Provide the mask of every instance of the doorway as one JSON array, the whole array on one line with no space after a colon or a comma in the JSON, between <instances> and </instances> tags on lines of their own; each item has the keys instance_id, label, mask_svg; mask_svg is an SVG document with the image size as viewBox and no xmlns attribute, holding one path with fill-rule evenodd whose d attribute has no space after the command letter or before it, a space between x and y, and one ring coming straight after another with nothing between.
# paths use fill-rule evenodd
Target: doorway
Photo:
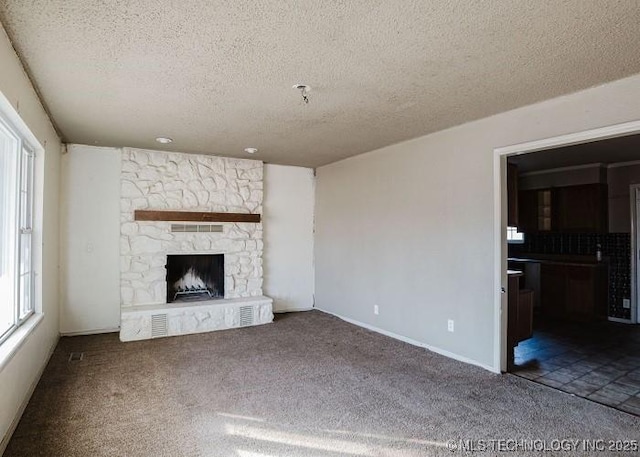
<instances>
[{"instance_id":1,"label":"doorway","mask_svg":"<svg viewBox=\"0 0 640 457\"><path fill-rule=\"evenodd\" d=\"M637 258L640 180L640 121L498 149L495 151L496 189L496 321L499 327L495 357L499 358L501 371L511 371L523 377L640 415L640 375L640 327L621 324L637 322L638 310ZM518 165L527 170L524 189L517 194L521 205L529 206L515 228L512 219L513 198L512 168ZM636 188L627 183L625 192L620 191L621 176L629 175L630 170L637 171ZM615 147L616 154L604 153L604 146ZM608 176L616 176L615 186L609 186ZM624 144L637 142L638 147L628 149ZM601 338L597 341L588 338L594 332ZM508 234L518 244L508 243ZM513 297L521 297L514 308ZM521 366L533 361L533 366ZM609 220L613 221L610 232Z\"/></svg>"},{"instance_id":2,"label":"doorway","mask_svg":"<svg viewBox=\"0 0 640 457\"><path fill-rule=\"evenodd\" d=\"M640 184L632 184L630 187L631 203L630 207L631 219L631 285L632 289L631 296L631 314L630 318L633 323L639 323L640 309L640 279L639 281L640 271L638 265L640 258Z\"/></svg>"}]
</instances>

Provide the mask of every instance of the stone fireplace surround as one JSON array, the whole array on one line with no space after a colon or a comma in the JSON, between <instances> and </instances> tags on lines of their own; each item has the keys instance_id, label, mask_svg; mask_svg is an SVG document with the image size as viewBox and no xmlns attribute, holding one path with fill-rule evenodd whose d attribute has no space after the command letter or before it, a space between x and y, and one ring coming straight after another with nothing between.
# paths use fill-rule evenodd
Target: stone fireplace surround
<instances>
[{"instance_id":1,"label":"stone fireplace surround","mask_svg":"<svg viewBox=\"0 0 640 457\"><path fill-rule=\"evenodd\" d=\"M272 300L262 295L263 270L262 265L262 223L220 223L223 227L222 232L199 233L189 232L171 232L171 221L134 221L134 211L142 209L247 213L262 214L263 186L263 163L259 161L125 148L122 153L121 172L121 228L120 251L121 269L121 340L125 341L206 331L272 322ZM224 254L225 296L223 300L167 304L166 263L168 254Z\"/></svg>"}]
</instances>

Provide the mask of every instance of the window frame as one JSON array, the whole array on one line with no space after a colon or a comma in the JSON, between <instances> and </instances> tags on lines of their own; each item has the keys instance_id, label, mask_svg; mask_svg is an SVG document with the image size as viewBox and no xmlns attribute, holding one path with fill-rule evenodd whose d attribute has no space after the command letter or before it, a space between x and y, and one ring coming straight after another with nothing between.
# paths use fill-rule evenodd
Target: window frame
<instances>
[{"instance_id":1,"label":"window frame","mask_svg":"<svg viewBox=\"0 0 640 457\"><path fill-rule=\"evenodd\" d=\"M511 226L507 226L507 244L524 244L525 240L525 234L518 231L518 227Z\"/></svg>"},{"instance_id":2,"label":"window frame","mask_svg":"<svg viewBox=\"0 0 640 457\"><path fill-rule=\"evenodd\" d=\"M12 335L36 313L36 305L34 237L36 180L36 162L38 149L20 128L16 128L9 118L9 114L0 109L0 130L12 137L15 142L15 150L17 166L17 178L15 184L15 220L13 249L15 250L13 288L13 324L0 335L0 345L7 341ZM24 295L22 285L24 275L28 275L28 291L29 303L25 313L23 311ZM26 271L22 272L23 262L23 248L28 246L29 256ZM28 235L28 244L24 244L24 235Z\"/></svg>"}]
</instances>

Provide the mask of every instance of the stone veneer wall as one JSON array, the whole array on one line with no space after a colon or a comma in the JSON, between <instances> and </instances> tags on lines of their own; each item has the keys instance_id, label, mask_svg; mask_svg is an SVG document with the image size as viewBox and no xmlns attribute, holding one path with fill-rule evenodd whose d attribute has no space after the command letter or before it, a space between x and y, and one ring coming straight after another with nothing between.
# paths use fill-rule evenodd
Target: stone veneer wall
<instances>
[{"instance_id":1,"label":"stone veneer wall","mask_svg":"<svg viewBox=\"0 0 640 457\"><path fill-rule=\"evenodd\" d=\"M262 213L263 189L263 163L260 161L124 148L122 152L121 185L121 296L122 306L166 303L166 255L171 254L225 254L225 298L262 296L263 271L262 267L263 237L262 224L236 223L223 223L223 233L171 233L171 222L134 222L134 209Z\"/></svg>"}]
</instances>

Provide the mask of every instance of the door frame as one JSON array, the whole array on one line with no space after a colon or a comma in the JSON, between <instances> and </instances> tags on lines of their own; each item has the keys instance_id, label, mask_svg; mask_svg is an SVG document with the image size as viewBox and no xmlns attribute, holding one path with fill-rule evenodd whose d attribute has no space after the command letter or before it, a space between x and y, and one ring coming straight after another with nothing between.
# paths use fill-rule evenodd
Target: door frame
<instances>
[{"instance_id":1,"label":"door frame","mask_svg":"<svg viewBox=\"0 0 640 457\"><path fill-rule=\"evenodd\" d=\"M507 258L508 254L506 237L507 225L507 187L506 178L508 157L607 139L640 133L640 120L637 120L548 138L501 147L495 148L493 160L494 182L494 359L493 364L496 372L506 372L507 366L507 293L503 293L507 288Z\"/></svg>"},{"instance_id":2,"label":"door frame","mask_svg":"<svg viewBox=\"0 0 640 457\"><path fill-rule=\"evenodd\" d=\"M637 219L639 215L637 209L637 204L640 203L640 199L636 190L640 190L640 184L631 184L629 187L630 194L631 236L631 317L629 322L634 323L638 323L638 318L640 315L640 303L638 303L638 288L640 284L637 277L638 271L638 246L640 226Z\"/></svg>"}]
</instances>

